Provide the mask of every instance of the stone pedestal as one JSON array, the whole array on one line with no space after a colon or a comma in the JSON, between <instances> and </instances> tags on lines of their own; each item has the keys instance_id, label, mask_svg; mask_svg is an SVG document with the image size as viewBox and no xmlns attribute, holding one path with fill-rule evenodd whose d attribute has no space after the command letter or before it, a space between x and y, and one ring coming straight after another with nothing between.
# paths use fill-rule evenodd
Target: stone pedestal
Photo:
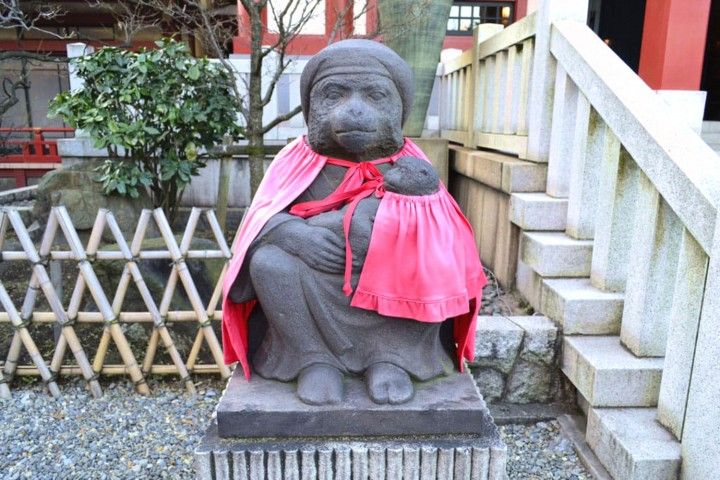
<instances>
[{"instance_id":1,"label":"stone pedestal","mask_svg":"<svg viewBox=\"0 0 720 480\"><path fill-rule=\"evenodd\" d=\"M416 385L416 394L412 401L402 405L378 405L369 400L362 379L346 378L344 402L340 405L312 406L304 404L296 397L294 384L271 381L255 376L248 383L237 369L221 399L217 411L217 422L211 426L195 451L198 479L284 480L505 480L506 448L470 374L456 374Z\"/></svg>"}]
</instances>

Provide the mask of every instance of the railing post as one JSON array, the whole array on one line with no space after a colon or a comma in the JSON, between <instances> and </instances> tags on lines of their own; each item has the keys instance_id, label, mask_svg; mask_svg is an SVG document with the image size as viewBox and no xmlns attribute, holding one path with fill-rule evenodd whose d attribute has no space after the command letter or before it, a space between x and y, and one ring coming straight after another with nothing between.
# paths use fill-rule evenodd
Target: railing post
<instances>
[{"instance_id":1,"label":"railing post","mask_svg":"<svg viewBox=\"0 0 720 480\"><path fill-rule=\"evenodd\" d=\"M43 136L41 130L37 127L33 132L33 145L34 151L33 156L35 161L40 161L40 158L44 155L43 140Z\"/></svg>"},{"instance_id":2,"label":"railing post","mask_svg":"<svg viewBox=\"0 0 720 480\"><path fill-rule=\"evenodd\" d=\"M680 252L673 296L667 347L658 403L658 420L672 432L678 439L682 438L685 413L696 345L698 329L701 313L708 263L708 257L697 242L688 231L684 228L680 248Z\"/></svg>"},{"instance_id":3,"label":"railing post","mask_svg":"<svg viewBox=\"0 0 720 480\"><path fill-rule=\"evenodd\" d=\"M534 57L528 108L528 142L525 158L533 161L542 162L548 162L550 132L552 116L556 61L550 53L550 39L552 22L559 20L573 20L586 23L588 8L588 0L546 0L541 2L537 14L537 30L535 41Z\"/></svg>"},{"instance_id":4,"label":"railing post","mask_svg":"<svg viewBox=\"0 0 720 480\"><path fill-rule=\"evenodd\" d=\"M704 295L690 377L686 408L684 414L685 421L681 440L682 470L683 478L690 479L716 478L720 467L720 455L718 455L718 440L720 436L720 421L718 417L718 399L720 399L720 383L718 379L718 360L720 356L720 284L720 220L716 216L713 241L709 254L709 263Z\"/></svg>"},{"instance_id":5,"label":"railing post","mask_svg":"<svg viewBox=\"0 0 720 480\"><path fill-rule=\"evenodd\" d=\"M629 251L628 246L632 241L633 228L637 199L637 188L639 169L626 150L621 149L616 156L610 152L603 158L599 168L598 193L591 274L591 282L595 287L608 291L623 291L625 287Z\"/></svg>"},{"instance_id":6,"label":"railing post","mask_svg":"<svg viewBox=\"0 0 720 480\"><path fill-rule=\"evenodd\" d=\"M482 129L483 117L486 99L487 69L484 65L481 65L478 52L478 48L480 44L502 30L504 26L496 24L480 24L473 30L473 55L472 59L470 89L467 98L469 99L468 112L468 133L466 139L465 147L474 148L477 146L476 137L476 132Z\"/></svg>"},{"instance_id":7,"label":"railing post","mask_svg":"<svg viewBox=\"0 0 720 480\"><path fill-rule=\"evenodd\" d=\"M571 157L570 189L569 194L566 233L575 239L592 239L594 234L598 195L598 178L601 165L608 162L610 158L618 159L620 149L620 144L617 138L609 129L596 110L591 108L588 101L581 92L578 98L577 115Z\"/></svg>"},{"instance_id":8,"label":"railing post","mask_svg":"<svg viewBox=\"0 0 720 480\"><path fill-rule=\"evenodd\" d=\"M578 89L561 66L557 65L556 70L550 139L550 148L548 156L548 162L547 185L546 190L549 195L558 198L567 198L569 194L570 174L573 136L576 126L575 122L578 104Z\"/></svg>"},{"instance_id":9,"label":"railing post","mask_svg":"<svg viewBox=\"0 0 720 480\"><path fill-rule=\"evenodd\" d=\"M92 54L95 51L93 47L81 42L74 43L70 43L66 45L66 50L68 59L72 59ZM84 80L77 75L77 68L71 60L68 64L69 85L71 92L82 88L84 84ZM88 134L81 129L75 129L75 137L88 137Z\"/></svg>"},{"instance_id":10,"label":"railing post","mask_svg":"<svg viewBox=\"0 0 720 480\"><path fill-rule=\"evenodd\" d=\"M635 228L629 246L628 272L621 330L621 342L638 357L663 357L665 352L675 277L678 262L680 242L682 235L682 224L677 216L663 199L650 179L641 171L637 199L638 208L635 220Z\"/></svg>"}]
</instances>

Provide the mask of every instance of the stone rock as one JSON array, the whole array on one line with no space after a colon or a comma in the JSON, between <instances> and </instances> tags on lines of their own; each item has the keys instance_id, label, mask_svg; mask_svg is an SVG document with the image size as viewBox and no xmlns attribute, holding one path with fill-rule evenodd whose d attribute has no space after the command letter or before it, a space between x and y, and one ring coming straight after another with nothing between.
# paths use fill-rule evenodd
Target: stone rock
<instances>
[{"instance_id":1,"label":"stone rock","mask_svg":"<svg viewBox=\"0 0 720 480\"><path fill-rule=\"evenodd\" d=\"M511 375L509 376L506 387L506 395L504 399L508 402L521 404L530 403L538 403L550 401L554 395L557 380L556 369L551 366L533 363L521 360L517 364Z\"/></svg>"},{"instance_id":2,"label":"stone rock","mask_svg":"<svg viewBox=\"0 0 720 480\"><path fill-rule=\"evenodd\" d=\"M375 436L473 435L485 439L494 438L497 430L471 375L457 372L428 381L417 383L414 398L403 404L377 404L367 395L365 382L357 376L345 378L345 393L342 403L327 405L308 405L295 395L295 386L289 382L282 382L254 376L248 382L238 367L230 379L217 408L216 415L219 435L223 438L269 438L346 437L363 438Z\"/></svg>"},{"instance_id":3,"label":"stone rock","mask_svg":"<svg viewBox=\"0 0 720 480\"><path fill-rule=\"evenodd\" d=\"M152 208L152 202L148 195L142 195L136 199L115 195L106 196L103 192L101 183L97 181L98 175L94 170L97 162L84 162L79 164L51 172L43 176L38 185L33 215L45 221L52 207L62 205L66 207L76 229L81 230L91 229L96 217L98 209L105 208L113 213L121 229L127 237L131 237L134 232L141 210L145 208ZM108 239L109 231L104 236Z\"/></svg>"},{"instance_id":4,"label":"stone rock","mask_svg":"<svg viewBox=\"0 0 720 480\"><path fill-rule=\"evenodd\" d=\"M523 329L525 333L521 349L518 357L529 362L547 365L552 365L555 361L558 348L558 330L552 321L545 317L541 316L528 316L526 317L511 317L511 321Z\"/></svg>"},{"instance_id":5,"label":"stone rock","mask_svg":"<svg viewBox=\"0 0 720 480\"><path fill-rule=\"evenodd\" d=\"M235 478L247 478L255 480L296 479L349 479L384 480L406 478L448 480L506 480L507 448L497 434L489 438L475 434L459 436L423 436L403 435L391 437L344 437L339 439L318 437L290 438L264 438L256 440L245 438L224 439L218 436L217 426L213 423L194 451L196 478L203 480Z\"/></svg>"},{"instance_id":6,"label":"stone rock","mask_svg":"<svg viewBox=\"0 0 720 480\"><path fill-rule=\"evenodd\" d=\"M516 360L524 336L523 329L504 317L496 316L480 316L477 321L475 359L474 364L483 367L492 367L505 374L510 373Z\"/></svg>"},{"instance_id":7,"label":"stone rock","mask_svg":"<svg viewBox=\"0 0 720 480\"><path fill-rule=\"evenodd\" d=\"M487 403L492 403L497 400L502 398L505 386L505 380L503 374L492 368L480 367L473 372L478 389Z\"/></svg>"}]
</instances>

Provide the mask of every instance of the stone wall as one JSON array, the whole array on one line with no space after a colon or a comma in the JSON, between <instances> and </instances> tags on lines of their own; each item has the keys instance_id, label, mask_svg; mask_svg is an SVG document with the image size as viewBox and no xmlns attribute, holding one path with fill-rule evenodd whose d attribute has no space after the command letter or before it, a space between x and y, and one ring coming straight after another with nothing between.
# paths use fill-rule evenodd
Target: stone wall
<instances>
[{"instance_id":1,"label":"stone wall","mask_svg":"<svg viewBox=\"0 0 720 480\"><path fill-rule=\"evenodd\" d=\"M476 332L476 359L470 366L480 391L488 404L500 401L519 404L548 402L558 399L560 394L560 382L559 357L561 337L555 324L545 316L479 316Z\"/></svg>"},{"instance_id":2,"label":"stone wall","mask_svg":"<svg viewBox=\"0 0 720 480\"><path fill-rule=\"evenodd\" d=\"M513 192L537 192L545 190L546 165L524 161L511 156L493 152L476 150L455 145L449 145L450 174L450 190L473 227L482 262L488 269L492 270L503 287L508 288L514 286L520 233L519 227L510 221L510 197Z\"/></svg>"},{"instance_id":3,"label":"stone wall","mask_svg":"<svg viewBox=\"0 0 720 480\"><path fill-rule=\"evenodd\" d=\"M20 203L30 202L35 199L37 189L36 185L1 191L0 192L0 205L14 205Z\"/></svg>"}]
</instances>

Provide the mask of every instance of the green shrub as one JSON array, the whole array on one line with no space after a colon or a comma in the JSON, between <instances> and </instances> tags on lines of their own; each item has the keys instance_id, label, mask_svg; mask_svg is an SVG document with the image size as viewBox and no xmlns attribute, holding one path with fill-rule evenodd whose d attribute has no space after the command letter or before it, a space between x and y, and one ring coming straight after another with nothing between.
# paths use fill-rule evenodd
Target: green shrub
<instances>
[{"instance_id":1,"label":"green shrub","mask_svg":"<svg viewBox=\"0 0 720 480\"><path fill-rule=\"evenodd\" d=\"M220 143L225 135L236 137L241 133L237 123L239 104L232 85L234 78L222 67L207 60L193 58L185 44L166 39L156 42L157 48L134 52L106 46L94 54L74 59L72 64L85 84L80 90L60 93L50 102L50 115L60 117L67 123L88 133L97 148L107 148L109 157L98 169L105 194L115 193L136 198L147 188L155 207L162 207L171 218L175 217L178 202L186 186L206 163L199 151Z\"/></svg>"}]
</instances>

